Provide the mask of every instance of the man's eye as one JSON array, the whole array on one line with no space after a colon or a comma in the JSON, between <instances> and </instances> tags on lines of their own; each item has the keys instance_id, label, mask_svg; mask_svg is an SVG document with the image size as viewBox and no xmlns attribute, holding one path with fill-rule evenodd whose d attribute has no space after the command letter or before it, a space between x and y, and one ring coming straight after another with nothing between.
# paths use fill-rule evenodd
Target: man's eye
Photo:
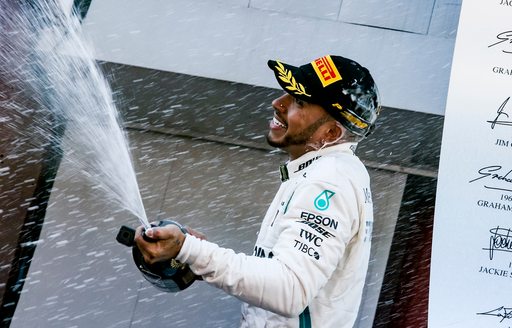
<instances>
[{"instance_id":1,"label":"man's eye","mask_svg":"<svg viewBox=\"0 0 512 328\"><path fill-rule=\"evenodd\" d=\"M305 104L306 103L302 100L295 98L294 98L295 100L295 102L299 107L303 107Z\"/></svg>"}]
</instances>

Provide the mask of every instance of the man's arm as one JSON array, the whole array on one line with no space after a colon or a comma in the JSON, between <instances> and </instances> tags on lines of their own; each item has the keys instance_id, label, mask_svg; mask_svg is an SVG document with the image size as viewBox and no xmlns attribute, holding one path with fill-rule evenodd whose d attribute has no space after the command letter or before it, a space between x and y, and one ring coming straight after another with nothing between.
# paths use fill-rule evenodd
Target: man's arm
<instances>
[{"instance_id":1,"label":"man's arm","mask_svg":"<svg viewBox=\"0 0 512 328\"><path fill-rule=\"evenodd\" d=\"M183 263L187 263L195 274L200 276L207 282L248 303L279 314L290 317L299 315L329 279L343 257L346 246L354 234L353 218L358 216L350 210L354 206L347 206L346 202L355 200L329 186L334 191L329 208L319 213L314 207L315 198L327 189L323 183L299 189L291 200L286 214L280 217L278 239L272 250L273 258L262 258L234 252L230 249L222 248L215 244L190 235L184 236L177 227L169 226L150 229L146 234L158 242L147 243L140 236L140 231L135 241L148 262L167 260L174 258ZM314 214L332 218L337 224L326 225L310 217Z\"/></svg>"},{"instance_id":2,"label":"man's arm","mask_svg":"<svg viewBox=\"0 0 512 328\"><path fill-rule=\"evenodd\" d=\"M272 247L272 258L263 258L241 254L237 254L233 251L205 241L200 241L187 236L177 258L180 262L188 263L195 274L202 276L205 281L248 303L288 317L299 315L331 277L344 255L346 246L359 228L357 219L358 215L354 195L346 191L342 193L331 185L327 186L322 183L308 183L308 185L299 187L290 201L284 215L280 216L270 229L276 229L277 241ZM315 208L315 201L327 188L334 193L327 206L320 211ZM329 219L318 220L316 216ZM351 207L346 202L352 202Z\"/></svg>"}]
</instances>

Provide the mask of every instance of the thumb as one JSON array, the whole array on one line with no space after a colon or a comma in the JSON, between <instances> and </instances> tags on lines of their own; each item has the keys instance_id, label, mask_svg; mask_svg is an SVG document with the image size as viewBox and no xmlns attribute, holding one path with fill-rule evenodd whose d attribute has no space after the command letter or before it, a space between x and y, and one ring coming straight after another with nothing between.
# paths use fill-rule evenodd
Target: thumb
<instances>
[{"instance_id":1,"label":"thumb","mask_svg":"<svg viewBox=\"0 0 512 328\"><path fill-rule=\"evenodd\" d=\"M154 238L155 232L154 234L154 230L153 228L149 228L145 230L144 233L147 237L152 238Z\"/></svg>"},{"instance_id":2,"label":"thumb","mask_svg":"<svg viewBox=\"0 0 512 328\"><path fill-rule=\"evenodd\" d=\"M178 226L174 225L166 225L168 226L156 227L152 227L146 230L146 236L153 239L158 240L172 239L177 237L181 232L180 228Z\"/></svg>"}]
</instances>

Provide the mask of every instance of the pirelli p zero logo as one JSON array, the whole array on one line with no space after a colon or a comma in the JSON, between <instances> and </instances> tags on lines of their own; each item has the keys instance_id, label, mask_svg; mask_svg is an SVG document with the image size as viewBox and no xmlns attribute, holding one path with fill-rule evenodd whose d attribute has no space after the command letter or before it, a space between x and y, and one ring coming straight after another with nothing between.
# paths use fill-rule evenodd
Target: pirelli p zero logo
<instances>
[{"instance_id":1,"label":"pirelli p zero logo","mask_svg":"<svg viewBox=\"0 0 512 328\"><path fill-rule=\"evenodd\" d=\"M340 74L333 62L331 57L329 55L317 59L310 63L313 67L323 86L326 87L331 84L342 79Z\"/></svg>"}]
</instances>

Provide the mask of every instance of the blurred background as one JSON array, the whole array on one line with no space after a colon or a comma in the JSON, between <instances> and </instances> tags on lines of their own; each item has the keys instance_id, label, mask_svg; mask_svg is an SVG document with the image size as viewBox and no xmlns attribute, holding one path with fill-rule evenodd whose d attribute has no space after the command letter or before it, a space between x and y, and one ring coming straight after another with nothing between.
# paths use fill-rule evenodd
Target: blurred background
<instances>
[{"instance_id":1,"label":"blurred background","mask_svg":"<svg viewBox=\"0 0 512 328\"><path fill-rule=\"evenodd\" d=\"M94 59L109 82L128 142L144 206L150 221L169 218L203 231L211 241L239 252L252 253L259 224L280 183L278 167L287 157L266 145L265 137L273 112L270 102L282 93L266 63L274 58L298 66L329 53L354 59L370 70L379 87L383 106L376 131L359 145L357 153L370 170L375 208L375 221L371 260L361 307L356 327L426 327L430 257L436 183L445 105L461 0L235 0L145 0L63 1L66 11L76 7L83 31L94 49ZM0 235L0 288L2 323L5 327L237 327L240 319L240 301L200 282L177 294L161 293L144 280L132 262L130 250L114 241L120 225L138 226L138 220L96 189L66 161L67 147L63 142L63 158L23 140L21 131L39 117L27 115L12 124L4 107L0 116L0 219L4 228ZM0 86L4 98L18 94L3 75ZM60 131L55 139L65 138L67 133ZM29 93L24 95L26 102L34 101Z\"/></svg>"}]
</instances>

